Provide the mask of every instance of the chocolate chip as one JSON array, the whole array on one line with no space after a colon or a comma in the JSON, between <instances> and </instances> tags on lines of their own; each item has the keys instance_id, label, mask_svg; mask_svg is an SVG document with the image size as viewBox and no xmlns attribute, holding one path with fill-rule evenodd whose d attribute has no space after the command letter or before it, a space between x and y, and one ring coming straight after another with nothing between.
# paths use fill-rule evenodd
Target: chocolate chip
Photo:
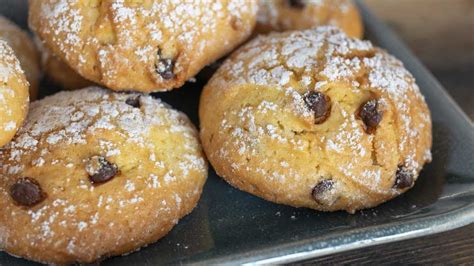
<instances>
[{"instance_id":1,"label":"chocolate chip","mask_svg":"<svg viewBox=\"0 0 474 266\"><path fill-rule=\"evenodd\" d=\"M315 124L320 124L324 122L329 117L331 110L331 101L329 97L324 94L320 92L313 91L311 92L306 94L304 98L304 100L307 106L313 111L315 120Z\"/></svg>"},{"instance_id":2,"label":"chocolate chip","mask_svg":"<svg viewBox=\"0 0 474 266\"><path fill-rule=\"evenodd\" d=\"M383 116L383 111L379 109L378 101L374 99L366 102L361 106L358 112L358 117L362 120L366 127L366 132L370 134L374 132L381 121Z\"/></svg>"},{"instance_id":3,"label":"chocolate chip","mask_svg":"<svg viewBox=\"0 0 474 266\"><path fill-rule=\"evenodd\" d=\"M412 186L414 182L414 177L412 171L402 166L398 166L398 167L395 180L394 187L398 189L403 189L408 188Z\"/></svg>"},{"instance_id":4,"label":"chocolate chip","mask_svg":"<svg viewBox=\"0 0 474 266\"><path fill-rule=\"evenodd\" d=\"M323 179L325 180L321 180L313 189L312 192L312 196L315 201L321 204L323 204L328 201L327 195L326 195L328 191L332 190L334 183L335 182L329 179Z\"/></svg>"},{"instance_id":5,"label":"chocolate chip","mask_svg":"<svg viewBox=\"0 0 474 266\"><path fill-rule=\"evenodd\" d=\"M127 104L135 108L140 108L141 104L140 103L140 96L135 96L137 97L130 97L126 100L126 104Z\"/></svg>"},{"instance_id":6,"label":"chocolate chip","mask_svg":"<svg viewBox=\"0 0 474 266\"><path fill-rule=\"evenodd\" d=\"M306 5L305 1L303 0L287 0L288 5L293 8L299 9L303 9Z\"/></svg>"},{"instance_id":7,"label":"chocolate chip","mask_svg":"<svg viewBox=\"0 0 474 266\"><path fill-rule=\"evenodd\" d=\"M236 31L238 31L243 28L243 23L241 19L235 16L232 16L230 20L230 24L232 29Z\"/></svg>"},{"instance_id":8,"label":"chocolate chip","mask_svg":"<svg viewBox=\"0 0 474 266\"><path fill-rule=\"evenodd\" d=\"M31 178L26 177L20 179L14 184L10 187L10 194L12 198L17 204L25 206L32 206L38 204L46 198L46 194L42 190L38 182Z\"/></svg>"},{"instance_id":9,"label":"chocolate chip","mask_svg":"<svg viewBox=\"0 0 474 266\"><path fill-rule=\"evenodd\" d=\"M175 76L174 72L174 67L175 63L173 59L169 58L164 58L161 53L161 49L158 49L157 56L157 62L155 65L155 70L163 79L168 80L173 79Z\"/></svg>"},{"instance_id":10,"label":"chocolate chip","mask_svg":"<svg viewBox=\"0 0 474 266\"><path fill-rule=\"evenodd\" d=\"M90 182L95 183L104 183L112 179L118 173L118 169L116 165L107 161L104 157L100 156L94 156L90 158L86 165L86 170L89 175Z\"/></svg>"}]
</instances>

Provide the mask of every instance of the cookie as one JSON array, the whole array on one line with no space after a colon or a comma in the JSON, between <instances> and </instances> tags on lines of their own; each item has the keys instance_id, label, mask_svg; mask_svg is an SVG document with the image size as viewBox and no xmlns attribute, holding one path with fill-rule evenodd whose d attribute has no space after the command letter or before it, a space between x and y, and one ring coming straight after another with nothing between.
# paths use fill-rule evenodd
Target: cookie
<instances>
[{"instance_id":1,"label":"cookie","mask_svg":"<svg viewBox=\"0 0 474 266\"><path fill-rule=\"evenodd\" d=\"M66 264L76 262L87 263L106 257L131 252L166 235L178 221L195 207L200 196L207 174L207 166L198 139L198 134L186 116L158 100L141 94L121 94L93 87L74 91L64 91L33 103L25 125L0 154L0 227L1 231L0 248L11 254L44 263Z\"/></svg>"},{"instance_id":2,"label":"cookie","mask_svg":"<svg viewBox=\"0 0 474 266\"><path fill-rule=\"evenodd\" d=\"M8 45L6 41L0 40L0 122L0 148L12 139L20 126L21 126L27 114L29 101L29 85L19 61L16 57L12 48Z\"/></svg>"},{"instance_id":3,"label":"cookie","mask_svg":"<svg viewBox=\"0 0 474 266\"><path fill-rule=\"evenodd\" d=\"M143 3L126 1L90 1L46 0L46 1L29 1L29 21L32 28L45 43L48 48L81 75L87 79L115 90L133 90L147 92L169 90L180 87L206 65L229 52L251 35L256 20L257 0L169 1L147 1Z\"/></svg>"},{"instance_id":4,"label":"cookie","mask_svg":"<svg viewBox=\"0 0 474 266\"><path fill-rule=\"evenodd\" d=\"M14 51L16 56L20 62L22 68L30 85L29 90L30 100L36 100L38 93L39 85L41 77L40 60L39 54L32 39L27 32L23 30L18 26L4 17L0 15L0 39L4 39Z\"/></svg>"},{"instance_id":5,"label":"cookie","mask_svg":"<svg viewBox=\"0 0 474 266\"><path fill-rule=\"evenodd\" d=\"M336 27L321 27L316 29L272 34L256 38L235 52L223 65L204 88L200 105L201 140L209 160L219 175L233 186L273 202L325 211L345 210L351 213L357 210L376 206L403 193L413 186L423 165L431 159L430 149L432 140L430 112L411 74L406 70L401 62L369 42L350 38Z\"/></svg>"},{"instance_id":6,"label":"cookie","mask_svg":"<svg viewBox=\"0 0 474 266\"><path fill-rule=\"evenodd\" d=\"M41 65L45 75L48 80L64 89L69 90L75 90L80 89L94 85L94 83L86 79L81 76L65 63L57 56L52 53L36 38L36 44L39 49L41 57Z\"/></svg>"},{"instance_id":7,"label":"cookie","mask_svg":"<svg viewBox=\"0 0 474 266\"><path fill-rule=\"evenodd\" d=\"M360 15L354 3L350 0L260 0L255 33L267 33L272 31L303 30L313 28L317 26L328 25L332 25L340 28L351 37L363 38L363 26Z\"/></svg>"}]
</instances>

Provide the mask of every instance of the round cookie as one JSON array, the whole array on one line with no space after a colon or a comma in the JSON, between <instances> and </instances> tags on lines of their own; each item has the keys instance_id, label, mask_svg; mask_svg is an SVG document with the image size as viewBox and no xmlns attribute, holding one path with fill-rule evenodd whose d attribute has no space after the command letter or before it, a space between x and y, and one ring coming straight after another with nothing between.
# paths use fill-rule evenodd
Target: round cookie
<instances>
[{"instance_id":1,"label":"round cookie","mask_svg":"<svg viewBox=\"0 0 474 266\"><path fill-rule=\"evenodd\" d=\"M345 210L352 213L359 209L373 207L404 192L413 186L419 172L425 163L431 160L431 119L429 110L412 76L397 59L368 42L350 38L336 27L321 27L309 30L273 34L258 37L235 52L223 65L204 88L200 105L201 139L205 151L216 172L233 186L268 200L297 207L306 207L324 211Z\"/></svg>"},{"instance_id":2,"label":"round cookie","mask_svg":"<svg viewBox=\"0 0 474 266\"><path fill-rule=\"evenodd\" d=\"M31 110L24 127L18 133L16 137L0 154L0 229L1 233L0 248L11 254L44 263L66 264L75 262L86 263L106 257L131 252L164 236L180 219L191 211L197 203L207 176L207 166L198 139L198 133L186 116L158 100L141 94L121 94L94 87L73 91L64 91L31 104Z\"/></svg>"},{"instance_id":3,"label":"round cookie","mask_svg":"<svg viewBox=\"0 0 474 266\"><path fill-rule=\"evenodd\" d=\"M146 92L163 91L180 87L189 79L198 73L203 67L229 52L251 35L256 20L257 0L169 1L154 0L143 3L116 1L90 1L46 0L46 1L29 1L30 26L53 52L82 76L87 79L106 86L114 90L134 90Z\"/></svg>"},{"instance_id":4,"label":"round cookie","mask_svg":"<svg viewBox=\"0 0 474 266\"><path fill-rule=\"evenodd\" d=\"M23 30L18 26L4 17L0 15L0 39L5 40L14 51L16 56L20 62L23 70L30 85L29 90L30 99L34 101L37 97L41 75L39 54L32 39L27 32Z\"/></svg>"},{"instance_id":5,"label":"round cookie","mask_svg":"<svg viewBox=\"0 0 474 266\"><path fill-rule=\"evenodd\" d=\"M363 38L363 26L361 18L357 8L351 0L260 0L255 33L267 33L273 31L302 30L309 29L317 26L328 25L336 26L340 28L351 37L359 38Z\"/></svg>"},{"instance_id":6,"label":"round cookie","mask_svg":"<svg viewBox=\"0 0 474 266\"><path fill-rule=\"evenodd\" d=\"M20 62L16 57L12 48L8 45L6 41L0 40L0 148L12 139L20 126L21 126L27 114L29 101L28 82L23 71L20 66Z\"/></svg>"},{"instance_id":7,"label":"round cookie","mask_svg":"<svg viewBox=\"0 0 474 266\"><path fill-rule=\"evenodd\" d=\"M55 55L51 53L48 49L41 44L41 41L37 40L37 45L39 48L41 56L41 65L46 77L50 80L55 84L60 86L64 89L69 90L75 90L84 88L90 86L94 85L92 81L87 80L81 76Z\"/></svg>"}]
</instances>

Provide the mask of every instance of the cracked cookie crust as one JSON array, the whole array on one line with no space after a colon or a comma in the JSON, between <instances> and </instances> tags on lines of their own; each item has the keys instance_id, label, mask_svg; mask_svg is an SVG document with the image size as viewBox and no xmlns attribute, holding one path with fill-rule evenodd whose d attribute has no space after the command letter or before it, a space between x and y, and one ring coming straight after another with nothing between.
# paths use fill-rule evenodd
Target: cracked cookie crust
<instances>
[{"instance_id":1,"label":"cracked cookie crust","mask_svg":"<svg viewBox=\"0 0 474 266\"><path fill-rule=\"evenodd\" d=\"M200 109L201 139L207 156L219 175L235 187L274 202L300 207L306 207L324 211L346 210L350 212L375 206L400 194L412 187L423 165L431 159L431 120L429 110L412 76L403 66L401 62L369 42L352 39L335 27L320 27L312 30L277 33L259 37L240 48L223 64L206 86L201 97Z\"/></svg>"},{"instance_id":2,"label":"cracked cookie crust","mask_svg":"<svg viewBox=\"0 0 474 266\"><path fill-rule=\"evenodd\" d=\"M207 174L207 165L198 138L198 133L187 117L159 100L147 95L119 93L95 87L72 91L64 91L32 103L27 120L14 139L0 151L0 246L2 250L14 255L49 264L89 263L107 257L132 252L163 237L177 224L179 219L191 212L199 200Z\"/></svg>"},{"instance_id":3,"label":"cracked cookie crust","mask_svg":"<svg viewBox=\"0 0 474 266\"><path fill-rule=\"evenodd\" d=\"M29 22L32 29L52 52L56 54L72 68L87 79L115 90L135 90L144 92L163 91L180 87L205 66L231 51L251 34L256 20L257 0L240 0L162 1L154 0L150 1L50 0L29 0Z\"/></svg>"}]
</instances>

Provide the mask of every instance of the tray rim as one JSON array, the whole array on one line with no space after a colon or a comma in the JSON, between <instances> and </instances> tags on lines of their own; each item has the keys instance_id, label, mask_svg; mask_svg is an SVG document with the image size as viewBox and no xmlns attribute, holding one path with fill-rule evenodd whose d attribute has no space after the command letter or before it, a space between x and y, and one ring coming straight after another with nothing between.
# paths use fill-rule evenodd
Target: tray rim
<instances>
[{"instance_id":1,"label":"tray rim","mask_svg":"<svg viewBox=\"0 0 474 266\"><path fill-rule=\"evenodd\" d=\"M282 251L282 245L275 248L260 249L259 252L264 254L259 259L254 260L255 256L248 253L240 253L236 255L223 256L215 259L206 259L202 261L198 261L191 264L224 265L256 265L283 264L302 261L314 258L362 248L405 240L439 233L465 226L474 222L474 202L461 208L441 214L417 219L402 224L394 225L398 222L395 222L358 229L353 229L343 233L337 233L327 236L323 242L330 242L337 243L333 246L329 245L323 248L313 247L322 242L320 238L316 241L311 239L302 242L289 244L287 249ZM344 243L348 236L361 236L364 235L364 239L360 238L361 240ZM280 253L280 255L272 257L271 254ZM309 246L312 250L303 250ZM391 234L390 231L396 231L396 234Z\"/></svg>"},{"instance_id":2,"label":"tray rim","mask_svg":"<svg viewBox=\"0 0 474 266\"><path fill-rule=\"evenodd\" d=\"M257 257L254 252L246 252L191 262L191 264L250 265L259 265L291 263L371 246L395 242L440 233L458 228L474 223L474 201L460 208L439 214L400 223L394 222L357 229L352 229L342 233L328 235L323 241L310 239L303 241L290 243L285 248L285 244L274 247L259 249ZM442 98L447 99L446 105L450 106L474 132L474 124L441 84L410 50L398 36L365 5L362 0L354 0L358 6L365 23L369 22L375 32L383 32L385 38L398 48L398 58L406 65L410 65L418 70L432 85L435 90L440 93ZM317 244L322 242L327 243L335 243L322 248L316 248ZM360 240L352 241L344 241L350 236L365 236L355 238Z\"/></svg>"}]
</instances>

